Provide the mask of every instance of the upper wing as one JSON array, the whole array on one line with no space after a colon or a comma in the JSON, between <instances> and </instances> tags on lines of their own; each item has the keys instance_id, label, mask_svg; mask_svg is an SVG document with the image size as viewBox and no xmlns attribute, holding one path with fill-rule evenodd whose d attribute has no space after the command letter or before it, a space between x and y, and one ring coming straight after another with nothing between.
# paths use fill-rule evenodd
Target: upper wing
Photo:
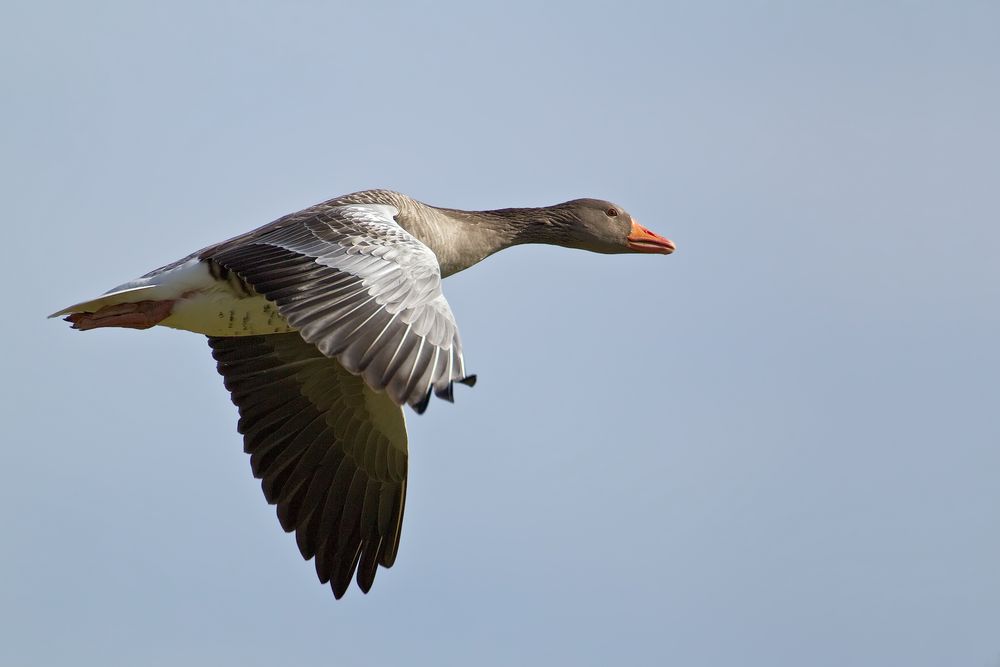
<instances>
[{"instance_id":1,"label":"upper wing","mask_svg":"<svg viewBox=\"0 0 1000 667\"><path fill-rule=\"evenodd\" d=\"M275 222L270 226L203 251L200 255L236 272L257 291L275 303L281 315L326 356L337 358L346 369L362 376L373 389L385 390L397 404L409 403L422 413L432 392L451 401L452 381L475 381L466 376L456 322L442 293L439 263L433 252L395 222L396 208L372 203L315 207Z\"/></svg>"},{"instance_id":2,"label":"upper wing","mask_svg":"<svg viewBox=\"0 0 1000 667\"><path fill-rule=\"evenodd\" d=\"M208 338L219 370L240 413L239 430L244 436L245 451L250 454L253 474L260 479L267 502L277 505L277 515L285 531L295 531L297 544L304 558L315 557L315 566L321 582L330 584L337 599L344 594L356 569L358 586L366 593L373 583L378 564L389 568L396 559L405 500L407 465L407 440L402 410L383 393L375 391L294 333L259 336Z\"/></svg>"}]
</instances>

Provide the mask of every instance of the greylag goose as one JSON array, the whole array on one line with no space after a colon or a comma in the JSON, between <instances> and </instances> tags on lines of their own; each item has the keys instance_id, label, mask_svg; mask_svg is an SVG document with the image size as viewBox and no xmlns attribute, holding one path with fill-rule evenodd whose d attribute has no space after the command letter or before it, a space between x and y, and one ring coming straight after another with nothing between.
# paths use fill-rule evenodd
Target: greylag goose
<instances>
[{"instance_id":1,"label":"greylag goose","mask_svg":"<svg viewBox=\"0 0 1000 667\"><path fill-rule=\"evenodd\" d=\"M618 205L595 199L579 199L547 207L470 211L432 207L393 191L371 190L341 196L278 219L255 230L201 250L92 299L55 312L81 331L105 327L145 328L160 325L207 335L215 362L240 416L238 426L254 472L285 531L294 533L303 558L314 558L318 576L340 599L354 577L367 594L379 567L391 568L397 556L406 493L408 448L402 405L407 404L421 414L433 394L452 402L454 381L472 386L476 377L467 373L455 320L441 289L441 279L470 267L495 252L517 244L544 243L604 253L672 253L675 245L641 226Z\"/></svg>"}]
</instances>

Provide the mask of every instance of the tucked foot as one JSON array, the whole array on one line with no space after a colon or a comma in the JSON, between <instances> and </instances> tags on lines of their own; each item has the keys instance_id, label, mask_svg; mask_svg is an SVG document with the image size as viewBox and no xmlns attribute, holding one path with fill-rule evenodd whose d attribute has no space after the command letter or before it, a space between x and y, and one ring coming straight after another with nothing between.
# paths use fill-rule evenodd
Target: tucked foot
<instances>
[{"instance_id":1,"label":"tucked foot","mask_svg":"<svg viewBox=\"0 0 1000 667\"><path fill-rule=\"evenodd\" d=\"M73 313L66 317L65 321L70 322L74 329L87 330L104 327L118 327L123 328L146 329L152 327L168 317L171 313L175 301L144 301L106 306L93 313Z\"/></svg>"}]
</instances>

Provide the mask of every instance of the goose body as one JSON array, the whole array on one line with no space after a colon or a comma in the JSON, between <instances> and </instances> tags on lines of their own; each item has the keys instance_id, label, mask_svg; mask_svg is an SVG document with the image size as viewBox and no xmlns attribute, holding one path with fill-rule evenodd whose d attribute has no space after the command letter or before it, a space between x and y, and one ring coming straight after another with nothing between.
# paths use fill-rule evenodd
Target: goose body
<instances>
[{"instance_id":1,"label":"goose body","mask_svg":"<svg viewBox=\"0 0 1000 667\"><path fill-rule=\"evenodd\" d=\"M583 199L549 207L470 211L433 207L389 190L369 190L342 196L283 217L250 232L203 249L89 300L55 312L81 330L112 326L140 329L160 325L207 335L219 371L240 413L239 426L253 468L285 531L294 531L303 558L314 558L318 576L341 598L355 574L361 590L369 591L379 565L390 568L397 554L404 506L408 453L402 405L424 412L432 394L452 401L454 381L472 385L476 377L467 374L456 322L440 288L442 278L472 266L494 252L520 243L546 243L606 253L635 252L670 254L674 244L638 225L625 211L607 201Z\"/></svg>"}]
</instances>

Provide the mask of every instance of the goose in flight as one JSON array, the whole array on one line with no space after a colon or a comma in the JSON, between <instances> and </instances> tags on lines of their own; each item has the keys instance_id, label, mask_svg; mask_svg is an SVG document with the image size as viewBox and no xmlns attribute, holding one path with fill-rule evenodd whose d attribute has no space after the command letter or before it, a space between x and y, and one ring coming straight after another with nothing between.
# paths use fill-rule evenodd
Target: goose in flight
<instances>
[{"instance_id":1,"label":"goose in flight","mask_svg":"<svg viewBox=\"0 0 1000 667\"><path fill-rule=\"evenodd\" d=\"M390 190L369 190L338 197L278 219L255 230L201 250L92 299L56 312L79 330L113 327L143 329L159 325L206 334L216 364L240 416L238 426L254 472L285 531L293 531L303 558L313 559L320 582L329 583L336 598L343 597L353 577L363 592L369 592L379 566L391 568L397 556L406 492L408 447L402 407L405 403L421 414L433 395L452 402L454 382L473 385L476 377L467 373L456 322L441 289L441 279L472 266L497 251L517 244L543 243L604 253L672 253L673 243L639 225L625 210L605 200L579 199L547 207L470 211L433 207Z\"/></svg>"}]
</instances>

